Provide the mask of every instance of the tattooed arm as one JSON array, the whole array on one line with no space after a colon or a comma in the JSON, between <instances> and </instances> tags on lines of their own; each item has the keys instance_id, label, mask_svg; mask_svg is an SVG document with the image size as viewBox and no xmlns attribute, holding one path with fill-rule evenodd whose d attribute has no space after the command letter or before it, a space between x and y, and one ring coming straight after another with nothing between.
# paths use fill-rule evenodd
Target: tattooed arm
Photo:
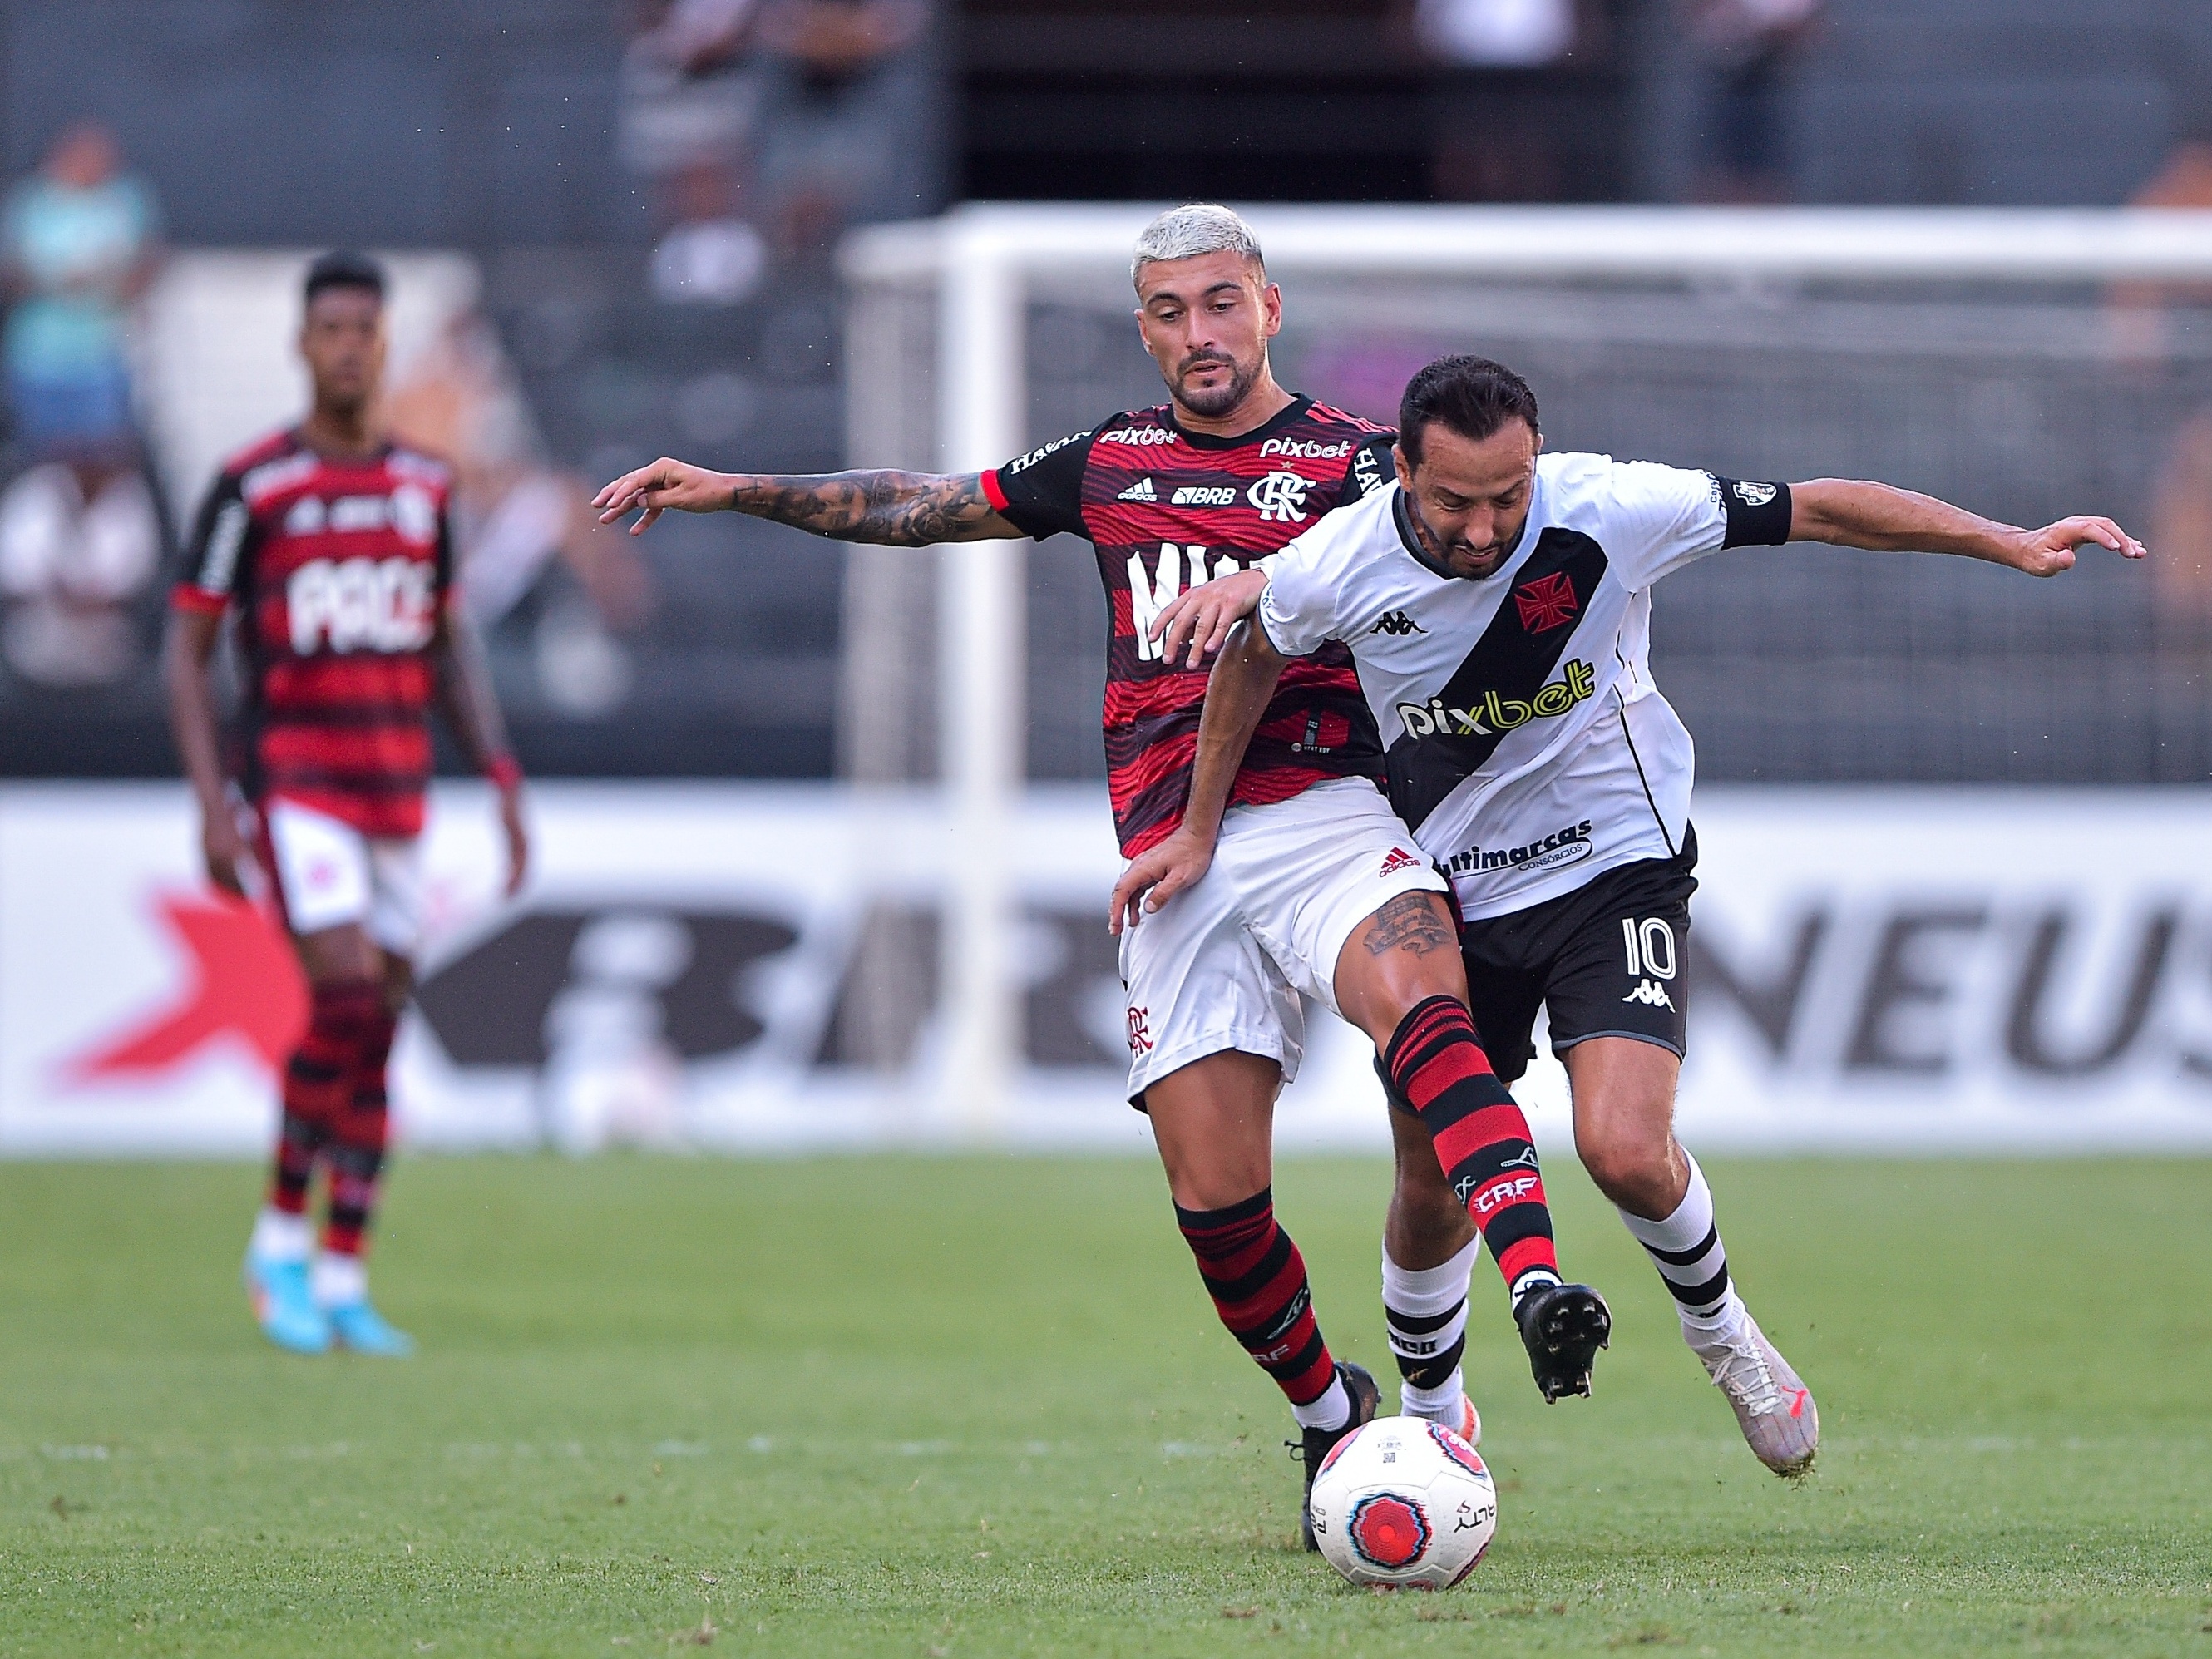
<instances>
[{"instance_id":1,"label":"tattooed arm","mask_svg":"<svg viewBox=\"0 0 2212 1659\"><path fill-rule=\"evenodd\" d=\"M993 508L979 475L940 475L874 470L797 477L721 474L664 457L606 485L593 500L604 525L635 508L641 514L629 532L639 535L667 509L703 513L728 510L763 518L840 540L918 547L945 543L1020 537L1024 533Z\"/></svg>"}]
</instances>

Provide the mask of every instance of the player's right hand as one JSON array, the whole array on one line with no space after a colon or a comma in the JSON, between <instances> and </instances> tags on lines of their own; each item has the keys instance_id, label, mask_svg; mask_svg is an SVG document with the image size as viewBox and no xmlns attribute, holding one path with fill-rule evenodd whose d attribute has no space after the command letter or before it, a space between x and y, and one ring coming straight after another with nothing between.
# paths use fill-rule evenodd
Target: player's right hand
<instances>
[{"instance_id":1,"label":"player's right hand","mask_svg":"<svg viewBox=\"0 0 2212 1659\"><path fill-rule=\"evenodd\" d=\"M1170 664L1183 655L1186 668L1197 669L1206 658L1220 649L1235 623L1255 611L1268 581L1265 571L1255 568L1218 578L1186 591L1161 610L1149 630L1155 640L1165 636L1161 659Z\"/></svg>"},{"instance_id":2,"label":"player's right hand","mask_svg":"<svg viewBox=\"0 0 2212 1659\"><path fill-rule=\"evenodd\" d=\"M642 510L629 533L639 535L668 508L701 514L727 509L732 498L731 483L722 474L665 457L621 477L602 489L593 499L600 524L611 524L632 509Z\"/></svg>"},{"instance_id":3,"label":"player's right hand","mask_svg":"<svg viewBox=\"0 0 2212 1659\"><path fill-rule=\"evenodd\" d=\"M204 863L210 882L218 889L242 899L246 895L241 867L252 854L244 836L226 812L204 815L201 836Z\"/></svg>"},{"instance_id":4,"label":"player's right hand","mask_svg":"<svg viewBox=\"0 0 2212 1659\"><path fill-rule=\"evenodd\" d=\"M1158 911L1174 895L1200 880L1210 866L1213 851L1212 841L1181 826L1165 840L1133 859L1115 885L1109 903L1109 933L1119 936L1125 926L1134 927L1140 919L1139 911L1149 913Z\"/></svg>"}]
</instances>

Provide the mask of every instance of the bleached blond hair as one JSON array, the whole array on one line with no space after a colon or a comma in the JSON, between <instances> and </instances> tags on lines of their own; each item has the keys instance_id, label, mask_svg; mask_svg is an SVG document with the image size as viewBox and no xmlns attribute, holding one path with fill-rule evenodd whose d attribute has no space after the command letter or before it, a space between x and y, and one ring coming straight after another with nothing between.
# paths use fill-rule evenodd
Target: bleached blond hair
<instances>
[{"instance_id":1,"label":"bleached blond hair","mask_svg":"<svg viewBox=\"0 0 2212 1659\"><path fill-rule=\"evenodd\" d=\"M1191 204L1168 210L1154 218L1139 236L1130 267L1133 285L1139 280L1142 268L1147 264L1190 258L1222 252L1234 252L1254 262L1264 276L1265 263L1256 236L1248 223L1231 209L1215 204Z\"/></svg>"}]
</instances>

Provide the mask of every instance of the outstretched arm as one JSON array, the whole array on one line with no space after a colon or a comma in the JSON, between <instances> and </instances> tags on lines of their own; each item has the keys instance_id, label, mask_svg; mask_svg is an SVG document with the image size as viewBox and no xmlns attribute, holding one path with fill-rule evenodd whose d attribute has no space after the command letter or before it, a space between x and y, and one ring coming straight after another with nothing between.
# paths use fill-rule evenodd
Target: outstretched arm
<instances>
[{"instance_id":1,"label":"outstretched arm","mask_svg":"<svg viewBox=\"0 0 2212 1659\"><path fill-rule=\"evenodd\" d=\"M1880 550L1914 550L1960 555L1996 563L2044 578L2072 568L2078 546L2101 545L2132 560L2145 557L2146 549L2106 517L2075 515L2033 531L1987 520L1929 496L1870 482L1826 479L1791 484L1791 539Z\"/></svg>"},{"instance_id":2,"label":"outstretched arm","mask_svg":"<svg viewBox=\"0 0 2212 1659\"><path fill-rule=\"evenodd\" d=\"M995 511L977 474L941 475L874 470L806 477L723 474L664 457L606 485L592 500L604 525L635 508L641 513L629 533L640 534L668 509L700 513L733 511L773 520L839 540L916 547L951 542L1019 538L1024 533Z\"/></svg>"},{"instance_id":3,"label":"outstretched arm","mask_svg":"<svg viewBox=\"0 0 2212 1659\"><path fill-rule=\"evenodd\" d=\"M1113 890L1109 931L1116 934L1138 921L1139 899L1145 912L1158 911L1173 895L1197 881L1208 869L1235 779L1250 739L1264 714L1286 661L1256 623L1244 623L1231 636L1210 674L1197 741L1191 790L1181 825L1169 837L1133 860Z\"/></svg>"},{"instance_id":4,"label":"outstretched arm","mask_svg":"<svg viewBox=\"0 0 2212 1659\"><path fill-rule=\"evenodd\" d=\"M507 845L508 872L506 891L510 897L520 890L529 862L529 837L521 807L521 775L510 750L503 720L480 642L466 618L451 605L442 608L432 647L437 705L469 763L490 780L498 791L500 819Z\"/></svg>"}]
</instances>

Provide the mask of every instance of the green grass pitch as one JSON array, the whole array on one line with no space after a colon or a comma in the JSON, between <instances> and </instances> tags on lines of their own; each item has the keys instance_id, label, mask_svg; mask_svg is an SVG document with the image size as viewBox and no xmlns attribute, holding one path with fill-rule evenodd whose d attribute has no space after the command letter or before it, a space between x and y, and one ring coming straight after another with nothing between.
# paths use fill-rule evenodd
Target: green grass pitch
<instances>
[{"instance_id":1,"label":"green grass pitch","mask_svg":"<svg viewBox=\"0 0 2212 1659\"><path fill-rule=\"evenodd\" d=\"M705 1640L721 1651L817 1655L1723 1653L2132 1653L2212 1657L2212 1162L1722 1162L1711 1166L1740 1282L1820 1397L1826 1440L1815 1477L1794 1489L1759 1469L1679 1338L1653 1273L1575 1169L1553 1161L1567 1263L1609 1292L1619 1323L1593 1401L1540 1405L1486 1266L1477 1283L1470 1369L1502 1491L1498 1543L1465 1587L1443 1596L1358 1593L1292 1546L1297 1484L1278 1396L1213 1322L1152 1167L1134 1161L885 1158L775 1162L418 1158L398 1168L378 1263L382 1301L424 1344L412 1363L295 1359L263 1348L234 1279L259 1175L243 1165L0 1166L0 1654L295 1655L665 1654ZM1334 1346L1389 1376L1373 1284L1385 1168L1364 1159L1290 1162L1277 1183Z\"/></svg>"}]
</instances>

